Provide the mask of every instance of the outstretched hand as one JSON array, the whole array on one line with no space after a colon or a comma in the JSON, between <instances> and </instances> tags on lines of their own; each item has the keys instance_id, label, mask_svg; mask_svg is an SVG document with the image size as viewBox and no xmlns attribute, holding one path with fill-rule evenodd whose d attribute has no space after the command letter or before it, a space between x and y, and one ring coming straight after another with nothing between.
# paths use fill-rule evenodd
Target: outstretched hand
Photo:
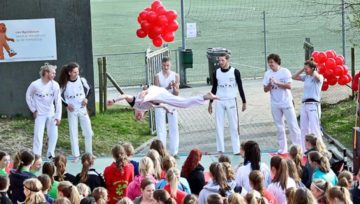
<instances>
[{"instance_id":1,"label":"outstretched hand","mask_svg":"<svg viewBox=\"0 0 360 204\"><path fill-rule=\"evenodd\" d=\"M114 100L108 100L107 103L108 106L112 106L114 104Z\"/></svg>"}]
</instances>

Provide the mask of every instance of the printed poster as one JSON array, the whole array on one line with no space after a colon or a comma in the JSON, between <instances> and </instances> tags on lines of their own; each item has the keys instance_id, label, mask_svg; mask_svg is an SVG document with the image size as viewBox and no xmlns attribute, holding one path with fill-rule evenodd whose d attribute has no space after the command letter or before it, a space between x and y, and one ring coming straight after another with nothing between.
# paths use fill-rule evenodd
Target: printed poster
<instances>
[{"instance_id":1,"label":"printed poster","mask_svg":"<svg viewBox=\"0 0 360 204\"><path fill-rule=\"evenodd\" d=\"M47 19L37 19L15 20L0 20L0 63L5 62L37 61L52 60L57 60L56 36L55 25L55 18L49 18Z\"/></svg>"}]
</instances>

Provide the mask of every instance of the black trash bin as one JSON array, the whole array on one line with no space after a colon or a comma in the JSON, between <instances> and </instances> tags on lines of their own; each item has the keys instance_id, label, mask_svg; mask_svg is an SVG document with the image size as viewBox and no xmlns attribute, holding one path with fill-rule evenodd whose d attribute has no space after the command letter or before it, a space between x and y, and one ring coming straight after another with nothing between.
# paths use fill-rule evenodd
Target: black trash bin
<instances>
[{"instance_id":1,"label":"black trash bin","mask_svg":"<svg viewBox=\"0 0 360 204\"><path fill-rule=\"evenodd\" d=\"M209 48L207 49L208 67L209 73L209 77L207 77L207 84L212 84L212 77L213 73L219 66L218 62L218 58L220 55L225 53L230 55L231 53L231 51L225 48L218 47L216 48Z\"/></svg>"}]
</instances>

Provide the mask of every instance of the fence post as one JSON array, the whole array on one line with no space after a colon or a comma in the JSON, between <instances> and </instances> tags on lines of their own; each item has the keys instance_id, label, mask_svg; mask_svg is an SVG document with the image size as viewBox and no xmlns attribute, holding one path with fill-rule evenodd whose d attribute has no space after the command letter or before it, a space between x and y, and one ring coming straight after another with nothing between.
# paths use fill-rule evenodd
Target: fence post
<instances>
[{"instance_id":1,"label":"fence post","mask_svg":"<svg viewBox=\"0 0 360 204\"><path fill-rule=\"evenodd\" d=\"M311 57L312 52L314 51L314 47L312 43L310 42L310 38L305 38L304 44L305 54L305 61L310 59Z\"/></svg>"},{"instance_id":2,"label":"fence post","mask_svg":"<svg viewBox=\"0 0 360 204\"><path fill-rule=\"evenodd\" d=\"M98 64L99 83L99 110L101 114L103 111L103 104L104 106L103 101L103 60L102 58L98 58L97 60Z\"/></svg>"},{"instance_id":3,"label":"fence post","mask_svg":"<svg viewBox=\"0 0 360 204\"><path fill-rule=\"evenodd\" d=\"M103 77L102 75L103 79L103 111L105 112L107 109L107 75L106 77L107 69L107 61L106 57L103 57Z\"/></svg>"}]
</instances>

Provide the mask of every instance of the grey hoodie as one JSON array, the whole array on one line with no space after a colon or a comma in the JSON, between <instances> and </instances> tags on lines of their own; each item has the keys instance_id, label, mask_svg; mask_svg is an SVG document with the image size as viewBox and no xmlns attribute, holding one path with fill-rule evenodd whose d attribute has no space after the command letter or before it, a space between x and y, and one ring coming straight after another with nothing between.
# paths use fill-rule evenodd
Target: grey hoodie
<instances>
[{"instance_id":1,"label":"grey hoodie","mask_svg":"<svg viewBox=\"0 0 360 204\"><path fill-rule=\"evenodd\" d=\"M219 192L220 186L216 183L212 181L209 181L207 185L206 184L200 192L198 200L199 204L206 204L206 200L209 195L214 194L219 194ZM232 181L229 181L228 184L232 190L226 191L226 196L228 196L234 193L234 188L236 187L236 183L233 179Z\"/></svg>"}]
</instances>

